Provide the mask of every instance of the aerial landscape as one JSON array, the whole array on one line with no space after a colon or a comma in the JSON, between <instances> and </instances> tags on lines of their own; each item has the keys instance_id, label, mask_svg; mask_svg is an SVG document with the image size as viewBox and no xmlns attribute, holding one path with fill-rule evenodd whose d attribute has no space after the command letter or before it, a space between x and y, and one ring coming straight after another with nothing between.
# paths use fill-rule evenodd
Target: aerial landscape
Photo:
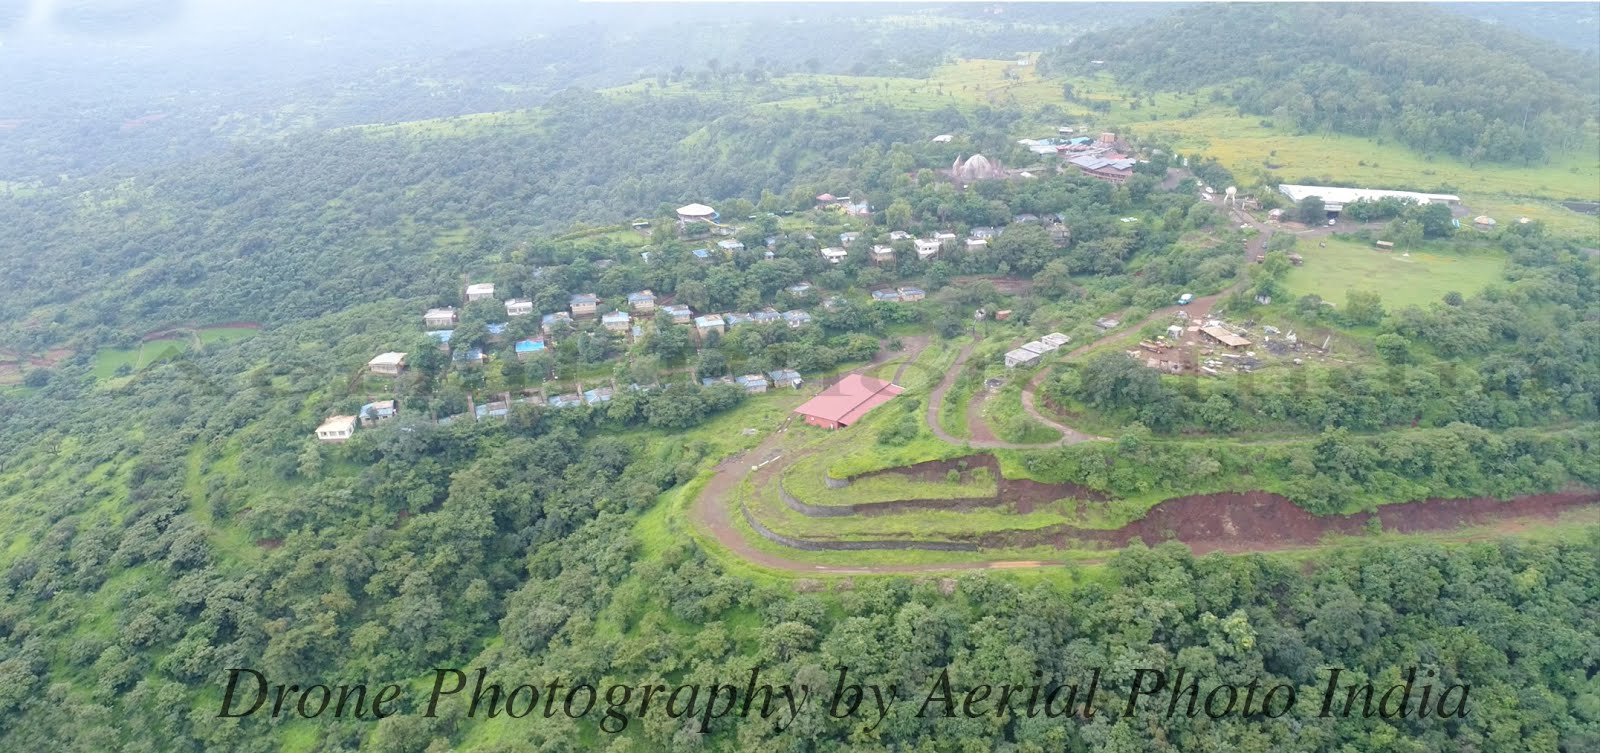
<instances>
[{"instance_id":1,"label":"aerial landscape","mask_svg":"<svg viewBox=\"0 0 1600 753\"><path fill-rule=\"evenodd\" d=\"M1600 3L627 3L390 0L44 0L0 4L0 243L0 751L1114 751L1542 752L1600 751Z\"/></svg>"}]
</instances>

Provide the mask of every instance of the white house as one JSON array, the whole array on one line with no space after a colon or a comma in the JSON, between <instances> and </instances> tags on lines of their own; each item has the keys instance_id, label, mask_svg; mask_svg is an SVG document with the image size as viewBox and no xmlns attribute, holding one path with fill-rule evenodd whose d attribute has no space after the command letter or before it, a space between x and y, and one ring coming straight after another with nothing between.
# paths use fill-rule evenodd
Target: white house
<instances>
[{"instance_id":1,"label":"white house","mask_svg":"<svg viewBox=\"0 0 1600 753\"><path fill-rule=\"evenodd\" d=\"M925 260L934 256L942 249L942 242L937 239L918 239L914 241L917 255L919 259Z\"/></svg>"},{"instance_id":2,"label":"white house","mask_svg":"<svg viewBox=\"0 0 1600 753\"><path fill-rule=\"evenodd\" d=\"M354 416L336 415L328 418L316 430L316 435L319 441L333 443L346 441L352 436L359 420Z\"/></svg>"},{"instance_id":3,"label":"white house","mask_svg":"<svg viewBox=\"0 0 1600 753\"><path fill-rule=\"evenodd\" d=\"M495 293L495 285L491 283L479 283L466 286L465 294L467 302L472 302L486 300L493 300Z\"/></svg>"},{"instance_id":4,"label":"white house","mask_svg":"<svg viewBox=\"0 0 1600 753\"><path fill-rule=\"evenodd\" d=\"M1018 348L1006 353L1004 357L1005 366L1008 368L1015 368L1023 366L1031 366L1037 364L1041 358L1041 354L1022 348Z\"/></svg>"},{"instance_id":5,"label":"white house","mask_svg":"<svg viewBox=\"0 0 1600 753\"><path fill-rule=\"evenodd\" d=\"M837 264L842 262L847 257L847 253L846 249L835 247L821 249L821 255L831 264Z\"/></svg>"},{"instance_id":6,"label":"white house","mask_svg":"<svg viewBox=\"0 0 1600 753\"><path fill-rule=\"evenodd\" d=\"M506 313L508 317L513 317L533 314L533 301L526 299L510 299L505 304Z\"/></svg>"}]
</instances>

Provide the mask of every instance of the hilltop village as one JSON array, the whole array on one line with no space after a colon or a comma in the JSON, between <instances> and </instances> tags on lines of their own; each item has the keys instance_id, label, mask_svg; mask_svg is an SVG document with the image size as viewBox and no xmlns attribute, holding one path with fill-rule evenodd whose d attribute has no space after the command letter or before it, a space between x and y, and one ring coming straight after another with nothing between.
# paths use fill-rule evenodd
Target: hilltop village
<instances>
[{"instance_id":1,"label":"hilltop village","mask_svg":"<svg viewBox=\"0 0 1600 753\"><path fill-rule=\"evenodd\" d=\"M1219 241L1236 242L1249 261L1264 262L1269 249L1291 250L1296 237L1362 229L1334 227L1341 210L1388 212L1430 204L1448 208L1455 227L1463 210L1454 196L1285 185L1278 194L1245 195L1211 186L1230 177L1216 165L1148 148L1145 154L1113 132L1087 137L1064 125L1053 138L1021 139L1010 152L1027 166L1017 169L979 153L960 154L945 168L910 172L876 205L860 193L738 199L716 205L694 202L577 237L572 245L587 248L578 265L534 265L512 279L466 278L418 315L419 339L372 355L365 368L367 400L352 412L329 416L314 434L324 442L344 442L357 430L417 409L439 422L507 417L518 405L560 409L604 406L621 393L646 395L672 382L744 396L829 382L839 365L872 357L885 333L935 326L946 334L995 325L1017 337L997 360L1008 370L1034 368L1051 352L1079 338L1095 339L1118 330L1127 305L1088 316L1032 322L1040 291L1081 298L1069 275L1118 271L1133 253L1190 235L1204 238L1212 256ZM1311 344L1270 323L1227 320L1197 294L1217 293L1226 276L1198 283L1211 289L1167 286L1140 298L1142 308L1177 307L1130 345L1129 356L1161 373L1203 376L1249 372L1275 361L1297 365L1327 356L1330 338ZM460 401L427 400L427 393L444 384L457 384ZM1273 291L1270 281L1235 304L1270 304ZM929 150L962 149L955 136L943 133L929 139ZM1394 251L1393 241L1379 240L1378 251ZM1299 265L1302 254L1286 253L1287 264ZM1273 231L1289 231L1269 245Z\"/></svg>"}]
</instances>

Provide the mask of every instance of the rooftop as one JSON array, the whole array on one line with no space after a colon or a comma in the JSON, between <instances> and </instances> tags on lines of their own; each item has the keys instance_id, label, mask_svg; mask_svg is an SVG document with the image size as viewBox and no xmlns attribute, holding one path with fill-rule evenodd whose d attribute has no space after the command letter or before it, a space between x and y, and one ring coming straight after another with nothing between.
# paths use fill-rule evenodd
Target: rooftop
<instances>
[{"instance_id":1,"label":"rooftop","mask_svg":"<svg viewBox=\"0 0 1600 753\"><path fill-rule=\"evenodd\" d=\"M903 388L889 382L857 374L850 374L845 377L796 409L797 413L844 425L853 423L872 409L903 392Z\"/></svg>"}]
</instances>

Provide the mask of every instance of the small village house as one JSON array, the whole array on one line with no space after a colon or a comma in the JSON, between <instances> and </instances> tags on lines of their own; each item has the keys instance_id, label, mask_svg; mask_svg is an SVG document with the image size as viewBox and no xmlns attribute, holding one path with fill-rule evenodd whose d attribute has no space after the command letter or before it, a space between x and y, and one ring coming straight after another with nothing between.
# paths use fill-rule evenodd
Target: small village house
<instances>
[{"instance_id":1,"label":"small village house","mask_svg":"<svg viewBox=\"0 0 1600 753\"><path fill-rule=\"evenodd\" d=\"M1208 339L1218 344L1231 349L1238 349L1251 345L1249 340L1234 333L1219 325L1202 326L1200 332Z\"/></svg>"},{"instance_id":2,"label":"small village house","mask_svg":"<svg viewBox=\"0 0 1600 753\"><path fill-rule=\"evenodd\" d=\"M755 320L749 313L739 312L728 312L722 315L727 328L730 329L741 325L753 323Z\"/></svg>"},{"instance_id":3,"label":"small village house","mask_svg":"<svg viewBox=\"0 0 1600 753\"><path fill-rule=\"evenodd\" d=\"M847 256L847 252L844 248L832 247L821 249L821 254L826 261L831 264L840 264Z\"/></svg>"},{"instance_id":4,"label":"small village house","mask_svg":"<svg viewBox=\"0 0 1600 753\"><path fill-rule=\"evenodd\" d=\"M942 247L942 242L937 239L917 239L914 242L916 252L919 259L925 260L938 254Z\"/></svg>"},{"instance_id":5,"label":"small village house","mask_svg":"<svg viewBox=\"0 0 1600 753\"><path fill-rule=\"evenodd\" d=\"M676 213L680 222L703 222L707 223L715 222L718 217L718 213L710 207L702 204L694 203L679 207Z\"/></svg>"},{"instance_id":6,"label":"small village house","mask_svg":"<svg viewBox=\"0 0 1600 753\"><path fill-rule=\"evenodd\" d=\"M843 247L848 248L856 241L860 239L863 235L859 232L851 231L849 232L841 233L839 237L840 242Z\"/></svg>"},{"instance_id":7,"label":"small village house","mask_svg":"<svg viewBox=\"0 0 1600 753\"><path fill-rule=\"evenodd\" d=\"M814 289L811 283L803 281L786 287L785 291L792 296L799 298L808 297Z\"/></svg>"},{"instance_id":8,"label":"small village house","mask_svg":"<svg viewBox=\"0 0 1600 753\"><path fill-rule=\"evenodd\" d=\"M722 316L718 314L707 314L694 318L694 325L697 332L703 337L713 332L720 334L725 331L726 324Z\"/></svg>"},{"instance_id":9,"label":"small village house","mask_svg":"<svg viewBox=\"0 0 1600 753\"><path fill-rule=\"evenodd\" d=\"M769 386L766 378L759 374L748 374L736 378L734 381L748 393L753 394L757 394L766 392Z\"/></svg>"},{"instance_id":10,"label":"small village house","mask_svg":"<svg viewBox=\"0 0 1600 753\"><path fill-rule=\"evenodd\" d=\"M571 296L569 300L569 307L574 317L583 317L595 315L600 298L593 294L585 293Z\"/></svg>"},{"instance_id":11,"label":"small village house","mask_svg":"<svg viewBox=\"0 0 1600 753\"><path fill-rule=\"evenodd\" d=\"M900 230L890 231L888 238L891 242L895 242L912 240L914 236L908 232Z\"/></svg>"},{"instance_id":12,"label":"small village house","mask_svg":"<svg viewBox=\"0 0 1600 753\"><path fill-rule=\"evenodd\" d=\"M691 251L691 255L697 260L703 262L709 262L711 259L711 253L709 249L705 248L698 248Z\"/></svg>"},{"instance_id":13,"label":"small village house","mask_svg":"<svg viewBox=\"0 0 1600 753\"><path fill-rule=\"evenodd\" d=\"M452 354L452 362L458 366L465 367L473 367L482 366L487 359L481 348L475 347L470 348L460 349L455 350Z\"/></svg>"},{"instance_id":14,"label":"small village house","mask_svg":"<svg viewBox=\"0 0 1600 753\"><path fill-rule=\"evenodd\" d=\"M778 369L780 370L769 371L767 375L775 387L784 387L792 389L797 389L802 385L803 381L798 371L791 369Z\"/></svg>"},{"instance_id":15,"label":"small village house","mask_svg":"<svg viewBox=\"0 0 1600 753\"><path fill-rule=\"evenodd\" d=\"M693 316L692 311L687 305L677 304L661 307L670 317L673 324L689 324L692 320Z\"/></svg>"},{"instance_id":16,"label":"small village house","mask_svg":"<svg viewBox=\"0 0 1600 753\"><path fill-rule=\"evenodd\" d=\"M404 370L407 353L397 352L386 352L375 357L368 362L368 367L371 373L384 376L396 376Z\"/></svg>"},{"instance_id":17,"label":"small village house","mask_svg":"<svg viewBox=\"0 0 1600 753\"><path fill-rule=\"evenodd\" d=\"M452 307L429 309L424 316L424 326L437 329L451 327L457 322L457 311Z\"/></svg>"},{"instance_id":18,"label":"small village house","mask_svg":"<svg viewBox=\"0 0 1600 753\"><path fill-rule=\"evenodd\" d=\"M745 250L745 245L740 241L733 239L727 239L716 242L717 247L727 254L731 254Z\"/></svg>"},{"instance_id":19,"label":"small village house","mask_svg":"<svg viewBox=\"0 0 1600 753\"><path fill-rule=\"evenodd\" d=\"M789 310L781 315L790 328L800 328L812 322L813 318L808 312L801 310Z\"/></svg>"},{"instance_id":20,"label":"small village house","mask_svg":"<svg viewBox=\"0 0 1600 753\"><path fill-rule=\"evenodd\" d=\"M517 342L514 346L515 357L520 361L526 360L534 355L545 351L548 348L542 340L535 338L527 338Z\"/></svg>"},{"instance_id":21,"label":"small village house","mask_svg":"<svg viewBox=\"0 0 1600 753\"><path fill-rule=\"evenodd\" d=\"M588 390L583 393L583 402L591 406L609 402L614 398L614 389L605 385Z\"/></svg>"},{"instance_id":22,"label":"small village house","mask_svg":"<svg viewBox=\"0 0 1600 753\"><path fill-rule=\"evenodd\" d=\"M870 261L876 264L892 263L895 257L894 250L891 246L883 245L872 245L870 252Z\"/></svg>"},{"instance_id":23,"label":"small village house","mask_svg":"<svg viewBox=\"0 0 1600 753\"><path fill-rule=\"evenodd\" d=\"M541 330L544 335L549 336L553 334L560 328L570 328L573 324L573 320L571 316L568 312L563 311L545 315L541 319Z\"/></svg>"},{"instance_id":24,"label":"small village house","mask_svg":"<svg viewBox=\"0 0 1600 753\"><path fill-rule=\"evenodd\" d=\"M363 405L358 414L361 427L367 427L394 418L398 412L397 402L391 399L389 400L377 401Z\"/></svg>"},{"instance_id":25,"label":"small village house","mask_svg":"<svg viewBox=\"0 0 1600 753\"><path fill-rule=\"evenodd\" d=\"M1041 337L1040 341L1054 348L1059 348L1069 344L1072 338L1059 332L1052 332Z\"/></svg>"},{"instance_id":26,"label":"small village house","mask_svg":"<svg viewBox=\"0 0 1600 753\"><path fill-rule=\"evenodd\" d=\"M508 317L515 317L529 315L533 314L533 301L526 299L511 299L505 302L506 313Z\"/></svg>"},{"instance_id":27,"label":"small village house","mask_svg":"<svg viewBox=\"0 0 1600 753\"><path fill-rule=\"evenodd\" d=\"M602 325L606 330L617 333L625 333L628 329L631 323L631 316L626 312L615 310L605 314L601 318Z\"/></svg>"},{"instance_id":28,"label":"small village house","mask_svg":"<svg viewBox=\"0 0 1600 753\"><path fill-rule=\"evenodd\" d=\"M988 239L980 238L970 238L965 240L965 246L967 251L972 252L986 249L989 243Z\"/></svg>"},{"instance_id":29,"label":"small village house","mask_svg":"<svg viewBox=\"0 0 1600 753\"><path fill-rule=\"evenodd\" d=\"M875 290L871 291L871 296L875 301L882 302L900 302L900 295L897 291L885 289L883 290Z\"/></svg>"},{"instance_id":30,"label":"small village house","mask_svg":"<svg viewBox=\"0 0 1600 753\"><path fill-rule=\"evenodd\" d=\"M643 290L628 294L627 299L631 311L638 313L649 313L654 311L656 304L655 296L651 290Z\"/></svg>"},{"instance_id":31,"label":"small village house","mask_svg":"<svg viewBox=\"0 0 1600 753\"><path fill-rule=\"evenodd\" d=\"M438 342L439 349L445 351L449 350L449 345L453 337L454 330L435 330L424 333Z\"/></svg>"},{"instance_id":32,"label":"small village house","mask_svg":"<svg viewBox=\"0 0 1600 753\"><path fill-rule=\"evenodd\" d=\"M919 288L918 287L901 287L897 289L900 301L905 302L909 302L922 301L926 296L926 292Z\"/></svg>"},{"instance_id":33,"label":"small village house","mask_svg":"<svg viewBox=\"0 0 1600 753\"><path fill-rule=\"evenodd\" d=\"M356 429L358 420L356 416L340 415L328 417L316 430L316 436L319 441L330 443L344 442L352 436Z\"/></svg>"},{"instance_id":34,"label":"small village house","mask_svg":"<svg viewBox=\"0 0 1600 753\"><path fill-rule=\"evenodd\" d=\"M492 283L479 283L466 286L465 297L467 302L472 302L488 300L493 300L495 293L495 285Z\"/></svg>"},{"instance_id":35,"label":"small village house","mask_svg":"<svg viewBox=\"0 0 1600 753\"><path fill-rule=\"evenodd\" d=\"M1004 363L1007 368L1029 367L1038 363L1041 358L1041 354L1021 348L1017 348L1006 353L1004 357Z\"/></svg>"}]
</instances>

